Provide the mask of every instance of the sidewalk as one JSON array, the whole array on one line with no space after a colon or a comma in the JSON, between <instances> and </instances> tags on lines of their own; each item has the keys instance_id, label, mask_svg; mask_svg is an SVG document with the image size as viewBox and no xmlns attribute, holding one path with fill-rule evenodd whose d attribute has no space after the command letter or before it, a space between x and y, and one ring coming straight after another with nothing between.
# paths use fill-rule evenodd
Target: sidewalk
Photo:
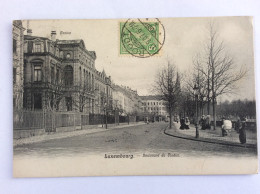
<instances>
[{"instance_id":1,"label":"sidewalk","mask_svg":"<svg viewBox=\"0 0 260 194\"><path fill-rule=\"evenodd\" d=\"M165 131L165 134L172 136L191 140L218 144L227 145L240 147L255 148L257 147L257 137L256 133L251 132L247 130L247 143L245 144L241 144L239 140L239 134L234 130L232 130L231 134L228 134L228 136L222 137L221 130L218 126L216 130L199 130L199 138L195 138L196 131L195 127L191 124L190 129L186 130L180 130L180 124L175 122L173 124L173 129L168 129L168 127Z\"/></svg>"},{"instance_id":2,"label":"sidewalk","mask_svg":"<svg viewBox=\"0 0 260 194\"><path fill-rule=\"evenodd\" d=\"M111 124L108 125L108 129L105 129L105 125L102 129L102 125L96 125L92 126L95 128L89 128L67 132L59 132L47 133L42 135L19 139L13 139L13 145L14 147L20 145L29 144L46 141L55 139L59 139L77 136L84 135L101 132L112 130L118 128L124 128L128 127L141 125L146 124L143 122L140 122L136 123L130 123L129 125L126 123L120 123L119 125Z\"/></svg>"}]
</instances>

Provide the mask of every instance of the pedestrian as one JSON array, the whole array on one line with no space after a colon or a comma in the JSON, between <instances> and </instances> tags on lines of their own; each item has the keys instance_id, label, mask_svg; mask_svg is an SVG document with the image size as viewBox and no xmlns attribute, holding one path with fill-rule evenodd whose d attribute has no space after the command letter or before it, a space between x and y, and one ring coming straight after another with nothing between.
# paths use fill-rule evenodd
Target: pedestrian
<instances>
[{"instance_id":1,"label":"pedestrian","mask_svg":"<svg viewBox=\"0 0 260 194\"><path fill-rule=\"evenodd\" d=\"M191 129L189 128L190 122L188 117L187 116L185 119L185 129Z\"/></svg>"},{"instance_id":2,"label":"pedestrian","mask_svg":"<svg viewBox=\"0 0 260 194\"><path fill-rule=\"evenodd\" d=\"M206 120L204 115L203 114L200 121L201 125L201 129L204 130L206 129Z\"/></svg>"},{"instance_id":3,"label":"pedestrian","mask_svg":"<svg viewBox=\"0 0 260 194\"><path fill-rule=\"evenodd\" d=\"M246 142L246 119L244 118L242 122L242 125L239 131L239 139L241 143L241 144L245 144Z\"/></svg>"},{"instance_id":4,"label":"pedestrian","mask_svg":"<svg viewBox=\"0 0 260 194\"><path fill-rule=\"evenodd\" d=\"M223 125L222 126L222 134L223 138L225 135L226 137L228 133L228 131L230 135L232 127L232 122L230 120L226 119L223 118L222 121Z\"/></svg>"},{"instance_id":5,"label":"pedestrian","mask_svg":"<svg viewBox=\"0 0 260 194\"><path fill-rule=\"evenodd\" d=\"M181 130L185 129L185 119L183 118L181 118L180 123L180 129L183 129Z\"/></svg>"},{"instance_id":6,"label":"pedestrian","mask_svg":"<svg viewBox=\"0 0 260 194\"><path fill-rule=\"evenodd\" d=\"M205 119L205 129L210 129L211 128L210 123L210 119L211 121L210 115L207 115Z\"/></svg>"},{"instance_id":7,"label":"pedestrian","mask_svg":"<svg viewBox=\"0 0 260 194\"><path fill-rule=\"evenodd\" d=\"M240 129L242 128L242 123L240 119L240 116L235 124L235 131L238 133L240 133Z\"/></svg>"}]
</instances>

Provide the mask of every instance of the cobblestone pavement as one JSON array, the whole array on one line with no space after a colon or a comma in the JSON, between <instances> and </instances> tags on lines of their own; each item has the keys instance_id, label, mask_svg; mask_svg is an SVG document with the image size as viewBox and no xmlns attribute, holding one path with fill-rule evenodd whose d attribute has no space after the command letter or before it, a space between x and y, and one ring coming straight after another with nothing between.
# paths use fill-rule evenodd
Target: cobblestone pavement
<instances>
[{"instance_id":1,"label":"cobblestone pavement","mask_svg":"<svg viewBox=\"0 0 260 194\"><path fill-rule=\"evenodd\" d=\"M223 137L221 132L221 128L217 126L216 130L199 130L199 137L202 138L210 139L224 142L231 143L235 143L240 144L239 138L239 134L233 129L231 131L228 135ZM181 130L180 128L180 124L175 122L173 124L175 129L173 130L177 130L178 133L186 135L191 137L195 137L196 130L194 126L192 125L191 124L190 129L186 130ZM247 144L251 144L256 145L257 143L257 134L250 131L247 131Z\"/></svg>"},{"instance_id":2,"label":"cobblestone pavement","mask_svg":"<svg viewBox=\"0 0 260 194\"><path fill-rule=\"evenodd\" d=\"M175 138L164 134L164 129L167 127L168 123L160 122L162 123L156 123L144 124L136 126L126 127L120 126L116 128L96 133L85 133L80 131L75 135L53 139L49 139L45 141L34 143L18 145L14 148L14 157L26 157L30 158L37 157L66 157L64 156L73 157L76 155L84 156L108 153L108 154L112 153L135 154L135 156L141 155L144 153L170 153L179 155L181 157L190 157L194 156L199 157L214 157L218 156L227 157L256 157L257 151L256 149L250 149L231 146L211 144L203 142L192 141L184 139Z\"/></svg>"}]
</instances>

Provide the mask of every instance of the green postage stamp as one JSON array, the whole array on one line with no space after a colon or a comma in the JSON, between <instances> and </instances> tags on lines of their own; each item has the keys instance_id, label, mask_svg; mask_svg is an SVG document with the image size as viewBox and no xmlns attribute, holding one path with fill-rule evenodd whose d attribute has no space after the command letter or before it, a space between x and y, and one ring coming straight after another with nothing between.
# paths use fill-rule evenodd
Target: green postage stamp
<instances>
[{"instance_id":1,"label":"green postage stamp","mask_svg":"<svg viewBox=\"0 0 260 194\"><path fill-rule=\"evenodd\" d=\"M164 42L165 37L164 32L164 28L160 21L157 19L153 19L153 20L146 18L148 19L129 19L125 22L120 22L120 55L132 55L132 56L144 58L159 54Z\"/></svg>"}]
</instances>

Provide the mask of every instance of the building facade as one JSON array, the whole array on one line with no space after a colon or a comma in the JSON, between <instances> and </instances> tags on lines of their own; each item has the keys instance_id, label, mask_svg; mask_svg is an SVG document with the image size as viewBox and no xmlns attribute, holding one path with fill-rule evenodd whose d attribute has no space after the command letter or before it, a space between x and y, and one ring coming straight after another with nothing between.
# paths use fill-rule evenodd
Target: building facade
<instances>
[{"instance_id":1,"label":"building facade","mask_svg":"<svg viewBox=\"0 0 260 194\"><path fill-rule=\"evenodd\" d=\"M149 95L151 96L141 96L142 102L142 111L144 114L145 115L150 115L166 117L168 116L167 108L166 107L164 99L163 101L160 96L155 96Z\"/></svg>"},{"instance_id":2,"label":"building facade","mask_svg":"<svg viewBox=\"0 0 260 194\"><path fill-rule=\"evenodd\" d=\"M113 97L112 88L111 77L106 75L105 71L100 72L96 70L95 79L95 108L94 113L97 114L103 114L105 111L105 109L112 109Z\"/></svg>"},{"instance_id":3,"label":"building facade","mask_svg":"<svg viewBox=\"0 0 260 194\"><path fill-rule=\"evenodd\" d=\"M101 95L109 97L113 96L110 88L111 86L111 78L97 71L95 67L96 53L93 51L88 51L86 48L83 40L56 40L56 31L51 31L51 39L43 37L28 35L24 35L24 108L33 110L42 109L47 109L59 111L73 111L91 113L100 112L101 104Z\"/></svg>"},{"instance_id":4,"label":"building facade","mask_svg":"<svg viewBox=\"0 0 260 194\"><path fill-rule=\"evenodd\" d=\"M119 86L114 84L113 87L113 103L115 107L120 109L122 113L122 115L137 115L142 112L142 101L137 92L137 91L131 89L131 88L124 86Z\"/></svg>"},{"instance_id":5,"label":"building facade","mask_svg":"<svg viewBox=\"0 0 260 194\"><path fill-rule=\"evenodd\" d=\"M13 23L13 108L17 110L19 110L23 108L23 90L24 92L23 85L23 80L24 76L23 63L24 59L23 52L24 30L25 30L22 25L22 22L19 20L15 20Z\"/></svg>"}]
</instances>

